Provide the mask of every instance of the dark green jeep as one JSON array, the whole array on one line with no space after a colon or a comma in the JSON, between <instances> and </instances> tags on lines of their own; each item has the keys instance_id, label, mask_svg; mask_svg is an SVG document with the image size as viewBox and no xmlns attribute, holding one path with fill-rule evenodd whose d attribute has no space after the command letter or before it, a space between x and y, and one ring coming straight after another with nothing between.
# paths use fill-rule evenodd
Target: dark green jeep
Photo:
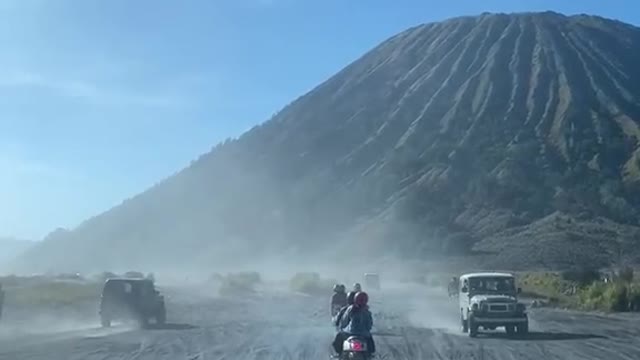
<instances>
[{"instance_id":1,"label":"dark green jeep","mask_svg":"<svg viewBox=\"0 0 640 360\"><path fill-rule=\"evenodd\" d=\"M143 327L147 326L150 319L154 319L157 324L161 325L165 323L166 319L166 311L164 298L155 287L153 281L148 279L125 279L115 278L106 280L104 285L101 298L99 311L102 327L110 327L113 320L135 320Z\"/></svg>"}]
</instances>

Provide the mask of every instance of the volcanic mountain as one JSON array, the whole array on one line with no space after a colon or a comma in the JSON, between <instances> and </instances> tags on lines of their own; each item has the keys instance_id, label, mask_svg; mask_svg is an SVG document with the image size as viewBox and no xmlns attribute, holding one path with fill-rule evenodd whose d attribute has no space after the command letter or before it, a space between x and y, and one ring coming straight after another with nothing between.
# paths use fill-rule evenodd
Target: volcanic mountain
<instances>
[{"instance_id":1,"label":"volcanic mountain","mask_svg":"<svg viewBox=\"0 0 640 360\"><path fill-rule=\"evenodd\" d=\"M18 239L11 237L0 237L0 269L4 264L4 263L9 261L16 257L28 249L28 248L34 244L30 241Z\"/></svg>"},{"instance_id":2,"label":"volcanic mountain","mask_svg":"<svg viewBox=\"0 0 640 360\"><path fill-rule=\"evenodd\" d=\"M262 254L337 254L346 243L368 253L423 258L444 254L485 254L495 267L566 267L584 263L599 265L639 261L640 149L640 29L621 22L586 15L570 16L548 13L484 14L417 26L391 37L260 125L237 138L218 145L182 171L141 194L67 232L58 232L27 253L19 264L26 266L103 269L139 265L157 266L187 258L193 263L227 259L238 261Z\"/></svg>"}]
</instances>

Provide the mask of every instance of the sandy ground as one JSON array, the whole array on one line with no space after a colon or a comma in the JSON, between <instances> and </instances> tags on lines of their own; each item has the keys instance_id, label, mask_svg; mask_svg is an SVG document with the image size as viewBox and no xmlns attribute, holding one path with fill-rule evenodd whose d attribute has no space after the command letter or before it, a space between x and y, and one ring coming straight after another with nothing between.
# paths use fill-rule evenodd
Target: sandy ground
<instances>
[{"instance_id":1,"label":"sandy ground","mask_svg":"<svg viewBox=\"0 0 640 360\"><path fill-rule=\"evenodd\" d=\"M5 360L210 360L217 359L240 360L257 360L328 359L331 353L329 344L334 334L328 319L328 299L275 292L248 299L222 299L199 291L198 295L168 289L168 326L142 330L120 325L107 329L99 328L97 316L73 319L68 316L61 318L52 313L46 317L33 314L33 326L29 328L29 317L26 313L19 321L9 318L0 325L0 359ZM472 340L460 332L455 303L445 296L446 291L404 286L371 294L375 326L374 333L378 346L378 359L481 359L485 360L538 359L640 359L640 317L632 314L608 315L586 314L556 310L538 309L530 313L532 334L522 339L509 339L500 331L484 334Z\"/></svg>"}]
</instances>

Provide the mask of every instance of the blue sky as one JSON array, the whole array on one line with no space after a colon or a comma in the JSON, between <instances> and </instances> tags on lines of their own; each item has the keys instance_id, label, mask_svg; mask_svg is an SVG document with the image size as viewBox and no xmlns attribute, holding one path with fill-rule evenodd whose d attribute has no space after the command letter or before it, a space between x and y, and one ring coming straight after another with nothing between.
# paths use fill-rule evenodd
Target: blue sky
<instances>
[{"instance_id":1,"label":"blue sky","mask_svg":"<svg viewBox=\"0 0 640 360\"><path fill-rule=\"evenodd\" d=\"M636 24L640 23L640 6L634 1L597 0L565 1L470 0L444 1L410 0L85 0L0 0L0 221L0 234L38 240L56 227L74 227L84 219L108 209L175 172L225 138L238 135L321 82L387 37L417 24L486 11L499 12L554 10L569 14L592 13Z\"/></svg>"}]
</instances>

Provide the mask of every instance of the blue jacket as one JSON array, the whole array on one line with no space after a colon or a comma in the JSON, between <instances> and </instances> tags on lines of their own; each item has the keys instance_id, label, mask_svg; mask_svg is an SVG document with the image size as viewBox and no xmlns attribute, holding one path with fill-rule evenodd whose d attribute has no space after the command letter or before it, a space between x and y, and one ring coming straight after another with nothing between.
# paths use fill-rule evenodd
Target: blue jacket
<instances>
[{"instance_id":1,"label":"blue jacket","mask_svg":"<svg viewBox=\"0 0 640 360\"><path fill-rule=\"evenodd\" d=\"M344 332L351 335L366 336L371 336L371 331L373 323L372 315L368 308L369 307L356 307L351 304L346 310L340 320L339 328Z\"/></svg>"}]
</instances>

